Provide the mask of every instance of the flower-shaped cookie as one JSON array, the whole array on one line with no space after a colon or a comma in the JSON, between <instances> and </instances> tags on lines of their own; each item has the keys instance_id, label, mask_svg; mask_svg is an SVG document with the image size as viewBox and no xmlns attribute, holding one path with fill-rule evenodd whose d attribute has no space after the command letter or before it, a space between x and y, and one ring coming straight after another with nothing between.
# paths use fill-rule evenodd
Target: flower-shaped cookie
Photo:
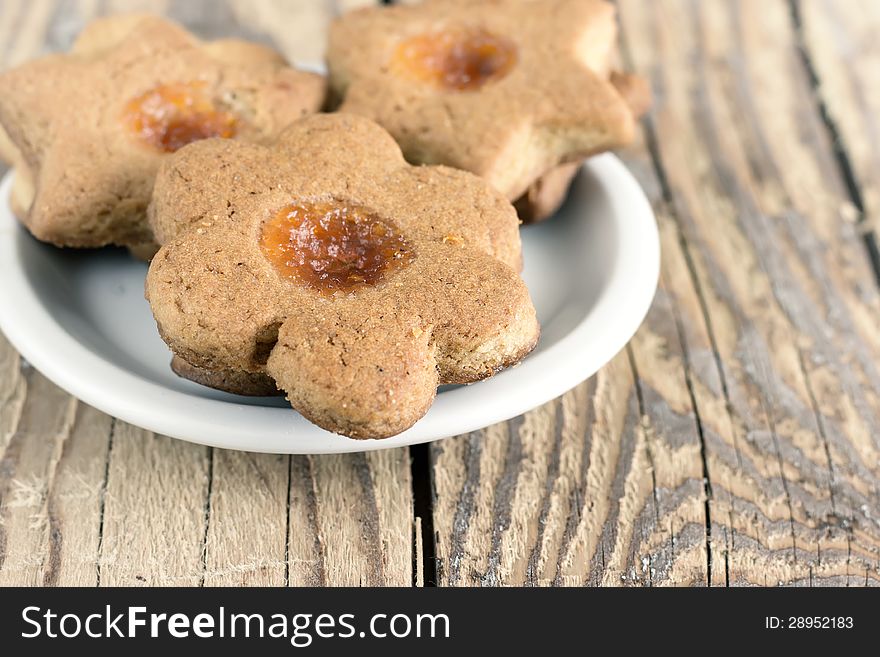
<instances>
[{"instance_id":1,"label":"flower-shaped cookie","mask_svg":"<svg viewBox=\"0 0 880 657\"><path fill-rule=\"evenodd\" d=\"M528 292L518 273L521 255L516 214L508 202L482 180L468 173L443 167L415 167L407 164L394 140L374 122L351 114L311 115L289 126L271 146L212 139L186 146L161 166L150 214L157 238L164 244L151 263L145 289L161 334L177 356L205 372L265 374L272 378L297 410L321 427L356 438L382 438L407 429L429 409L439 384L475 382L521 360L535 345L540 331Z\"/></svg>"},{"instance_id":2,"label":"flower-shaped cookie","mask_svg":"<svg viewBox=\"0 0 880 657\"><path fill-rule=\"evenodd\" d=\"M203 42L171 22L152 16L124 16L98 20L86 27L69 53L48 56L0 74L0 155L17 167L13 209L37 238L62 246L91 247L114 244L134 247L152 242L145 217L156 171L167 154L192 141L211 136L257 141L271 137L292 121L321 107L324 96L324 81L320 76L291 69L273 49L236 40Z\"/></svg>"},{"instance_id":3,"label":"flower-shaped cookie","mask_svg":"<svg viewBox=\"0 0 880 657\"><path fill-rule=\"evenodd\" d=\"M344 15L331 28L328 55L331 90L343 110L371 117L389 130L411 162L445 164L479 174L511 200L519 198L536 179L558 165L629 143L635 134L633 113L609 79L609 66L616 34L613 6L601 0L429 0L418 5L363 9Z\"/></svg>"}]
</instances>

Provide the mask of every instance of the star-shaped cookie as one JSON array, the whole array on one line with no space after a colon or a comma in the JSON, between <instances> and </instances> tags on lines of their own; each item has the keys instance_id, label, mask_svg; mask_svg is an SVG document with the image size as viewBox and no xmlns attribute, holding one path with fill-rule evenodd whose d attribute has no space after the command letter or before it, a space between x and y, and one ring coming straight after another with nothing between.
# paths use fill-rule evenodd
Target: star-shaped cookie
<instances>
[{"instance_id":1,"label":"star-shaped cookie","mask_svg":"<svg viewBox=\"0 0 880 657\"><path fill-rule=\"evenodd\" d=\"M475 382L521 360L536 345L539 329L534 308L518 272L521 256L517 217L510 203L477 176L450 168L409 166L390 135L370 120L350 114L319 114L296 121L270 146L211 139L186 146L162 165L149 215L157 236L164 244L152 261L145 287L160 333L176 355L199 370L227 380L237 374L270 377L299 412L323 428L357 438L381 438L404 431L426 413L440 384Z\"/></svg>"},{"instance_id":2,"label":"star-shaped cookie","mask_svg":"<svg viewBox=\"0 0 880 657\"><path fill-rule=\"evenodd\" d=\"M100 19L87 26L68 54L49 55L0 74L0 155L17 168L12 208L36 237L60 246L95 247L111 244L146 248L153 240L144 218L156 171L166 155L192 140L215 136L258 142L271 137L293 120L322 107L325 81L319 76L291 68L270 48L237 40L201 41L179 26L158 17L137 15Z\"/></svg>"},{"instance_id":3,"label":"star-shaped cookie","mask_svg":"<svg viewBox=\"0 0 880 657\"><path fill-rule=\"evenodd\" d=\"M526 224L540 222L554 215L567 197L569 188L581 166L581 161L558 165L536 179L514 203L520 218ZM649 110L652 100L650 87L645 79L635 74L611 70L609 80L624 100L636 119L640 118Z\"/></svg>"},{"instance_id":4,"label":"star-shaped cookie","mask_svg":"<svg viewBox=\"0 0 880 657\"><path fill-rule=\"evenodd\" d=\"M446 164L479 174L511 200L519 198L535 180L556 166L631 142L634 132L633 112L608 78L616 30L613 6L602 0L429 0L418 5L368 8L344 15L331 27L328 54L331 91L343 111L369 116L390 131L410 162Z\"/></svg>"}]
</instances>

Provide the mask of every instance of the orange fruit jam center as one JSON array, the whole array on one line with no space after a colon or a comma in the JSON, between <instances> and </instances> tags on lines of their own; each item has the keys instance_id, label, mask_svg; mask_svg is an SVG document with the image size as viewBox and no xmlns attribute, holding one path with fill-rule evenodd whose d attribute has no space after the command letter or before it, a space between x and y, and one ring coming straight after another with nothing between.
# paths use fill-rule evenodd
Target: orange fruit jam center
<instances>
[{"instance_id":1,"label":"orange fruit jam center","mask_svg":"<svg viewBox=\"0 0 880 657\"><path fill-rule=\"evenodd\" d=\"M173 152L185 145L198 140L214 137L230 138L236 135L237 119L234 114L219 109L202 82L189 83L176 83L158 86L130 100L124 108L123 119L129 130L150 146L165 152Z\"/></svg>"},{"instance_id":2,"label":"orange fruit jam center","mask_svg":"<svg viewBox=\"0 0 880 657\"><path fill-rule=\"evenodd\" d=\"M361 206L332 203L296 203L283 207L272 215L263 226L260 245L265 256L286 279L326 293L345 291L378 283L385 276L404 267L412 261L415 252L395 227Z\"/></svg>"},{"instance_id":3,"label":"orange fruit jam center","mask_svg":"<svg viewBox=\"0 0 880 657\"><path fill-rule=\"evenodd\" d=\"M512 70L517 60L517 49L512 41L479 28L456 28L409 37L398 44L392 59L392 69L398 73L445 90L458 91L471 91L504 77Z\"/></svg>"}]
</instances>

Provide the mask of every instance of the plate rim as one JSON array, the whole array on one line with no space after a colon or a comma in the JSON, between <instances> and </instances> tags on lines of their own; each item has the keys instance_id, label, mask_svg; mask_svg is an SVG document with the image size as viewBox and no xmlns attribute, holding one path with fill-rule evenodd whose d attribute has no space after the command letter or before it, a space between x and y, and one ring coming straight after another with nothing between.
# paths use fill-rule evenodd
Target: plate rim
<instances>
[{"instance_id":1,"label":"plate rim","mask_svg":"<svg viewBox=\"0 0 880 657\"><path fill-rule=\"evenodd\" d=\"M285 454L322 454L372 451L429 442L474 431L522 414L556 398L592 376L624 348L644 320L656 292L660 270L660 238L654 212L642 188L622 162L611 152L590 158L583 164L608 190L612 204L622 206L612 213L631 240L622 240L612 276L587 313L572 330L540 353L482 383L446 391L438 396L428 414L407 431L383 440L354 440L313 427L313 436L296 436L286 408L263 407L195 396L160 385L109 361L72 336L53 318L29 283L16 246L15 231L24 230L6 206L0 209L0 328L14 348L45 377L75 397L105 413L146 430L198 444L229 449ZM588 349L571 349L580 343L593 315L615 317ZM529 377L530 373L555 362L567 365L552 377ZM8 197L14 172L10 170L0 183L0 203ZM255 414L273 430L270 441L265 429L254 428L259 422L234 416ZM226 417L225 423L192 419L203 412ZM176 413L153 414L154 406L167 409L183 403ZM504 404L491 404L495 388L504 391ZM471 409L481 401L490 403L489 410L476 414ZM79 376L78 371L87 363L92 371L89 377ZM39 347L49 339L56 345L50 353ZM440 414L453 408L459 412L443 419ZM255 432L263 433L263 442L255 441ZM113 379L113 386L96 382Z\"/></svg>"}]
</instances>

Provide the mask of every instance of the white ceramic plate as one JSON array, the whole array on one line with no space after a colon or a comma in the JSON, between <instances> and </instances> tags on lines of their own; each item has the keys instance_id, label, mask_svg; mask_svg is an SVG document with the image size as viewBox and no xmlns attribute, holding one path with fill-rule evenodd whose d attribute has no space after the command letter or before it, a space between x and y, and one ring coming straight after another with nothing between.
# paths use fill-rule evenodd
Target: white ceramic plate
<instances>
[{"instance_id":1,"label":"white ceramic plate","mask_svg":"<svg viewBox=\"0 0 880 657\"><path fill-rule=\"evenodd\" d=\"M94 251L60 250L33 240L8 211L9 174L0 185L0 328L25 358L53 382L96 408L140 427L198 443L226 448L279 453L336 453L379 449L430 441L469 432L520 414L554 398L591 376L626 344L644 318L655 291L659 269L659 239L651 207L635 180L615 156L603 155L586 162L565 207L552 221L522 228L526 279L543 329L538 348L520 365L472 386L442 388L428 414L407 432L382 441L357 441L326 432L305 420L280 398L245 398L216 391L174 376L169 367L170 353L160 338L142 290L147 267L117 248Z\"/></svg>"}]
</instances>

